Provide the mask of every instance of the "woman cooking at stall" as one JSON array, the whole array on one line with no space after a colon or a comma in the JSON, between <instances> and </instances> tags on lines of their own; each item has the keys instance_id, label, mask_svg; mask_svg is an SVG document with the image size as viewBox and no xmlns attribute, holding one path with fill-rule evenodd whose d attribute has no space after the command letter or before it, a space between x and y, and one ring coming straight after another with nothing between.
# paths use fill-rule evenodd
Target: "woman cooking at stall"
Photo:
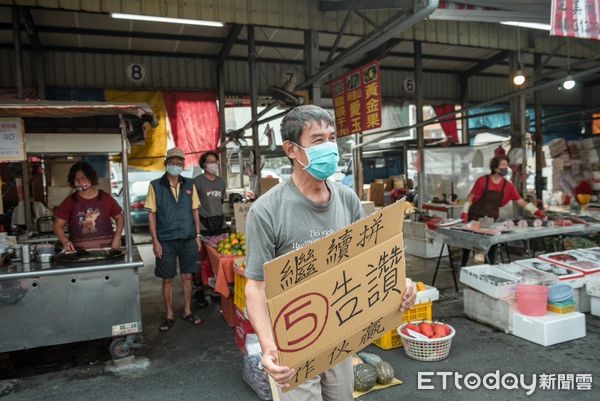
<instances>
[{"instance_id":1,"label":"woman cooking at stall","mask_svg":"<svg viewBox=\"0 0 600 401\"><path fill-rule=\"evenodd\" d=\"M55 212L55 219L53 230L67 252L72 252L78 249L89 249L110 247L114 249L121 249L121 237L124 225L124 220L121 208L111 195L97 188L98 180L96 172L91 165L85 162L77 162L70 168L68 179L69 184L77 191L64 199ZM64 227L68 224L69 239L64 232ZM116 225L116 230L113 230L113 220Z\"/></svg>"},{"instance_id":2,"label":"woman cooking at stall","mask_svg":"<svg viewBox=\"0 0 600 401\"><path fill-rule=\"evenodd\" d=\"M511 201L514 201L530 215L540 218L544 218L544 213L534 205L523 200L515 187L512 183L505 179L508 173L509 159L504 156L495 156L490 163L490 168L491 174L483 176L477 179L464 205L461 217L464 224L470 221L477 221L481 218L486 217L497 219L499 218L499 209L507 204ZM461 266L465 266L468 260L470 251L464 248ZM488 254L488 262L493 265L495 257L495 247L493 247Z\"/></svg>"}]
</instances>

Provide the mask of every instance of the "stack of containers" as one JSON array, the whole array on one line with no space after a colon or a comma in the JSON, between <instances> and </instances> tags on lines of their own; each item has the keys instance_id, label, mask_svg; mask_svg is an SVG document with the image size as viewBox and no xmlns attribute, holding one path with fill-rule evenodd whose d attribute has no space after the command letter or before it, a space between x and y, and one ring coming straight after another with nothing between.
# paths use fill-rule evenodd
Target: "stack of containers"
<instances>
[{"instance_id":1,"label":"stack of containers","mask_svg":"<svg viewBox=\"0 0 600 401\"><path fill-rule=\"evenodd\" d=\"M564 314L574 312L576 311L576 304L573 298L574 290L569 284L563 283L559 283L548 288L548 311L560 314Z\"/></svg>"}]
</instances>

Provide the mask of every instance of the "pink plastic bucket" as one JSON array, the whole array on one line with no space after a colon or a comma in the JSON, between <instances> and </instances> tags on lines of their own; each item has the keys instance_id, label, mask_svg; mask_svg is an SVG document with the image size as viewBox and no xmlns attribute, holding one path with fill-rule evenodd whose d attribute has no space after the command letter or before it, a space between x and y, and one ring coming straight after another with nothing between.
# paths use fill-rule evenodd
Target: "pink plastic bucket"
<instances>
[{"instance_id":1,"label":"pink plastic bucket","mask_svg":"<svg viewBox=\"0 0 600 401\"><path fill-rule=\"evenodd\" d=\"M531 316L542 316L546 314L547 306L548 288L540 285L518 285L516 289L517 308L521 314Z\"/></svg>"}]
</instances>

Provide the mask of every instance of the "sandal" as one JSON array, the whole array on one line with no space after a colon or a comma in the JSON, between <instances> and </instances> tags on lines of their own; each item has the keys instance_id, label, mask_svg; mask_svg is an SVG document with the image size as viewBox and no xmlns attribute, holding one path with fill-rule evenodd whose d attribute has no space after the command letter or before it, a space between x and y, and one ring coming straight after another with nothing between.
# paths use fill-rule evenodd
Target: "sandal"
<instances>
[{"instance_id":1,"label":"sandal","mask_svg":"<svg viewBox=\"0 0 600 401\"><path fill-rule=\"evenodd\" d=\"M173 319L164 318L159 327L159 331L162 332L166 332L170 330L175 322L175 320Z\"/></svg>"},{"instance_id":2,"label":"sandal","mask_svg":"<svg viewBox=\"0 0 600 401\"><path fill-rule=\"evenodd\" d=\"M190 314L186 316L182 316L182 319L191 323L191 324L198 325L202 323L203 321L201 318L197 317L192 313L190 313Z\"/></svg>"}]
</instances>

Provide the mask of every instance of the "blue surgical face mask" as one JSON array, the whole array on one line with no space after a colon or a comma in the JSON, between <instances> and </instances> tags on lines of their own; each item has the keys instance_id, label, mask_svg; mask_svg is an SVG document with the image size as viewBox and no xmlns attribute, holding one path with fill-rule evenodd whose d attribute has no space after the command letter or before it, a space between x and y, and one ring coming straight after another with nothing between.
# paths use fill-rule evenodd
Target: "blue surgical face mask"
<instances>
[{"instance_id":1,"label":"blue surgical face mask","mask_svg":"<svg viewBox=\"0 0 600 401\"><path fill-rule=\"evenodd\" d=\"M175 177L180 175L183 169L183 167L181 166L169 164L167 164L166 169L167 173L171 176Z\"/></svg>"},{"instance_id":2,"label":"blue surgical face mask","mask_svg":"<svg viewBox=\"0 0 600 401\"><path fill-rule=\"evenodd\" d=\"M308 165L304 165L299 161L300 164L304 166L304 169L316 179L324 181L336 172L338 166L339 160L338 145L334 142L326 141L326 142L306 148L296 144L298 146L304 150L308 159Z\"/></svg>"},{"instance_id":3,"label":"blue surgical face mask","mask_svg":"<svg viewBox=\"0 0 600 401\"><path fill-rule=\"evenodd\" d=\"M507 176L508 174L508 169L506 168L503 168L499 169L499 174L503 177Z\"/></svg>"}]
</instances>

